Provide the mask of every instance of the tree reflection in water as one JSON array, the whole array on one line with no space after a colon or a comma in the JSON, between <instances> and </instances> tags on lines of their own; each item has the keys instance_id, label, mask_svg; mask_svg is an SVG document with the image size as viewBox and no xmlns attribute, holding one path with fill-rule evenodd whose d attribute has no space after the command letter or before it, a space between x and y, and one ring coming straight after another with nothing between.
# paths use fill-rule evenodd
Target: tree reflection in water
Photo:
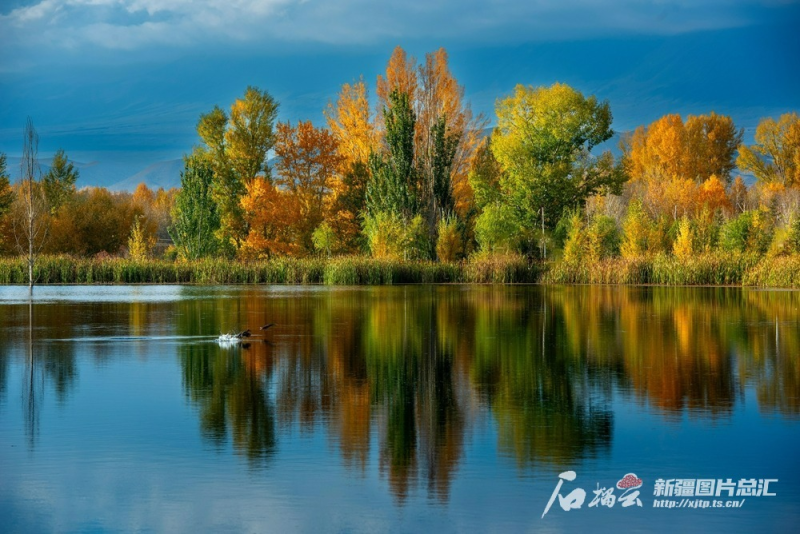
<instances>
[{"instance_id":1,"label":"tree reflection in water","mask_svg":"<svg viewBox=\"0 0 800 534\"><path fill-rule=\"evenodd\" d=\"M185 394L198 411L202 436L216 448L228 443L254 467L269 466L284 436L324 431L350 471L364 476L372 457L398 503L420 487L432 498L446 502L474 428L488 417L496 428L499 451L525 470L554 472L583 458L608 454L615 424L610 402L616 396L634 399L664 417L727 418L741 405L745 388L753 388L761 410L796 419L800 411L800 292L765 292L722 288L408 286L320 290L241 288L218 296L212 289L198 298L198 288L186 288L188 298L174 302L85 304L78 315L68 303L1 306L0 315L4 330L15 335L33 332L25 347L27 389L23 401L29 438L35 444L44 385L51 384L59 402L66 402L77 376L73 344L47 341L82 335L89 324L96 334L209 336L275 321L266 342L253 338L247 348L223 349L211 341L189 340L177 344ZM5 390L10 359L21 348L4 337L0 339L0 394Z\"/></svg>"},{"instance_id":2,"label":"tree reflection in water","mask_svg":"<svg viewBox=\"0 0 800 534\"><path fill-rule=\"evenodd\" d=\"M52 326L57 319L58 310L38 303L29 299L25 304L19 304L0 306L0 322L3 326L3 336L0 336L0 400L5 394L7 385L8 368L13 358L18 357L22 362L21 383L23 420L29 448L35 449L39 435L41 411L48 385L52 388L58 403L65 403L75 386L78 375L74 347L68 344L54 342L69 326L61 325L53 330ZM11 343L22 339L23 343Z\"/></svg>"}]
</instances>

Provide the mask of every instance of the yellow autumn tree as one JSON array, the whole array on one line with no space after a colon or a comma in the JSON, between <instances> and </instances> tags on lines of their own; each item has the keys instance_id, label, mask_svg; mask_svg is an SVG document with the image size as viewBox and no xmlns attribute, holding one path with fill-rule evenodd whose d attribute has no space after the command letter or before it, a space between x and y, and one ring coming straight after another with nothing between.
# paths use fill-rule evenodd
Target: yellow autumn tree
<instances>
[{"instance_id":1,"label":"yellow autumn tree","mask_svg":"<svg viewBox=\"0 0 800 534\"><path fill-rule=\"evenodd\" d=\"M341 157L340 167L331 184L331 205L328 221L343 249L353 251L358 249L361 226L360 215L364 208L366 188L369 177L368 162L370 154L379 152L380 135L375 120L370 110L366 83L361 78L357 83L343 85L336 103L329 103L325 113L329 130L338 143L338 153Z\"/></svg>"},{"instance_id":2,"label":"yellow autumn tree","mask_svg":"<svg viewBox=\"0 0 800 534\"><path fill-rule=\"evenodd\" d=\"M633 199L629 205L627 214L623 222L623 238L621 246L621 255L625 258L635 258L644 255L648 250L648 241L653 224L644 209L640 201Z\"/></svg>"},{"instance_id":3,"label":"yellow autumn tree","mask_svg":"<svg viewBox=\"0 0 800 534\"><path fill-rule=\"evenodd\" d=\"M800 117L797 113L793 112L782 115L777 122L771 118L762 119L756 130L755 139L756 143L750 147L743 145L739 147L739 156L736 162L740 168L754 174L760 183L775 183L788 187L800 187Z\"/></svg>"},{"instance_id":4,"label":"yellow autumn tree","mask_svg":"<svg viewBox=\"0 0 800 534\"><path fill-rule=\"evenodd\" d=\"M685 126L688 157L688 168L685 172L688 178L693 178L698 181L714 176L726 184L730 184L732 171L736 168L735 160L737 151L743 136L743 129L737 129L731 117L712 112L706 115L688 116Z\"/></svg>"},{"instance_id":5,"label":"yellow autumn tree","mask_svg":"<svg viewBox=\"0 0 800 534\"><path fill-rule=\"evenodd\" d=\"M353 84L343 83L336 104L330 103L324 114L330 131L338 143L338 151L342 158L343 166L348 167L359 162L366 164L371 153L377 150L380 138L370 109L366 84L363 78Z\"/></svg>"},{"instance_id":6,"label":"yellow autumn tree","mask_svg":"<svg viewBox=\"0 0 800 534\"><path fill-rule=\"evenodd\" d=\"M678 235L673 245L673 253L680 261L685 261L691 257L693 253L693 236L691 223L688 217L683 217L680 222L679 226Z\"/></svg>"}]
</instances>

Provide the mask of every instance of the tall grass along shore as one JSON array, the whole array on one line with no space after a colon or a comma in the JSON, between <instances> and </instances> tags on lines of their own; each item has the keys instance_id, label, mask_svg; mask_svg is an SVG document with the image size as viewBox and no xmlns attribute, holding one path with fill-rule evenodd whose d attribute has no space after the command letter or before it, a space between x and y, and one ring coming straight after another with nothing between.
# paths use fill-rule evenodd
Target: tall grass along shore
<instances>
[{"instance_id":1,"label":"tall grass along shore","mask_svg":"<svg viewBox=\"0 0 800 534\"><path fill-rule=\"evenodd\" d=\"M514 255L481 257L458 263L440 263L425 261L394 261L355 256L327 258L281 258L249 262L220 259L209 259L190 262L180 262L156 259L138 260L119 258L79 258L67 256L46 256L38 259L35 266L34 277L37 284L314 284L341 285L382 285L412 283L537 283L560 284L648 284L671 285L736 285L784 288L800 288L800 255L761 258L751 254L710 253L683 260L668 255L657 255L630 259L614 258L592 263L546 262L529 261L523 257ZM26 259L20 257L0 257L0 284L28 284Z\"/></svg>"}]
</instances>

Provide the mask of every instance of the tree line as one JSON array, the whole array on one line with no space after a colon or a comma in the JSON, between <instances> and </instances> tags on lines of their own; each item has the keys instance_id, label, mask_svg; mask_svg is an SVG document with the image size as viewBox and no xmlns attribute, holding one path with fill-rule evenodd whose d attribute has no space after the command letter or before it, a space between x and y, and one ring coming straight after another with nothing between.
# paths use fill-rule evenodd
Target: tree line
<instances>
[{"instance_id":1,"label":"tree line","mask_svg":"<svg viewBox=\"0 0 800 534\"><path fill-rule=\"evenodd\" d=\"M487 118L473 113L442 49L428 54L420 63L398 46L375 84L375 108L364 78L346 84L324 112L326 124L278 122L279 104L268 92L251 86L226 109L216 106L197 121L198 145L185 157L180 189L151 191L142 183L134 193L113 193L101 188L75 189L78 172L60 150L47 173L37 173L33 165L17 184L10 185L4 155L0 156L0 231L2 252L130 255L135 258L159 255L188 261L211 256L249 260L287 256L363 254L381 258L451 262L478 256L511 255L577 262L665 253L682 258L715 250L778 254L800 253L800 117L794 112L760 121L752 147L742 144L743 133L730 117L712 112L696 116L667 115L622 137L620 157L601 150L613 138L611 105L558 82L548 87L519 86L496 102L494 128L487 134ZM22 231L34 204L40 231ZM752 186L734 174L737 168L756 177Z\"/></svg>"}]
</instances>

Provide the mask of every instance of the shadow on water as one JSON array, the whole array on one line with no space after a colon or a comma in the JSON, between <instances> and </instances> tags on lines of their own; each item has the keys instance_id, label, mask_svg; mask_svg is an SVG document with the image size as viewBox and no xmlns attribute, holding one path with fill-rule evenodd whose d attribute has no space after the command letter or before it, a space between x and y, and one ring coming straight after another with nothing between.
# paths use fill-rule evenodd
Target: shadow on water
<instances>
[{"instance_id":1,"label":"shadow on water","mask_svg":"<svg viewBox=\"0 0 800 534\"><path fill-rule=\"evenodd\" d=\"M198 288L187 288L191 298L166 302L51 303L36 307L36 324L27 343L29 386L24 404L32 446L38 429L38 407L45 381L52 385L58 399L65 402L76 381L75 344L37 342L38 333L55 340L87 336L212 336L275 321L265 340L253 339L244 346L225 348L210 341L175 340L186 398L197 411L201 435L212 446L223 452L228 445L254 468L270 467L284 438L324 431L350 472L365 475L373 458L397 502L402 503L419 487L432 499L446 503L472 434L489 419L496 429L498 451L521 470L550 475L583 459L609 455L615 422L614 399L632 400L668 420L684 416L710 420L726 420L743 401L745 389L754 389L760 411L794 419L800 415L800 293L711 288L579 287L406 286L303 291L245 288L197 297ZM3 326L15 330L33 308L1 305ZM0 394L7 379L8 358L0 355ZM131 348L147 358L147 343L134 343ZM96 362L111 357L107 352L91 349Z\"/></svg>"}]
</instances>

